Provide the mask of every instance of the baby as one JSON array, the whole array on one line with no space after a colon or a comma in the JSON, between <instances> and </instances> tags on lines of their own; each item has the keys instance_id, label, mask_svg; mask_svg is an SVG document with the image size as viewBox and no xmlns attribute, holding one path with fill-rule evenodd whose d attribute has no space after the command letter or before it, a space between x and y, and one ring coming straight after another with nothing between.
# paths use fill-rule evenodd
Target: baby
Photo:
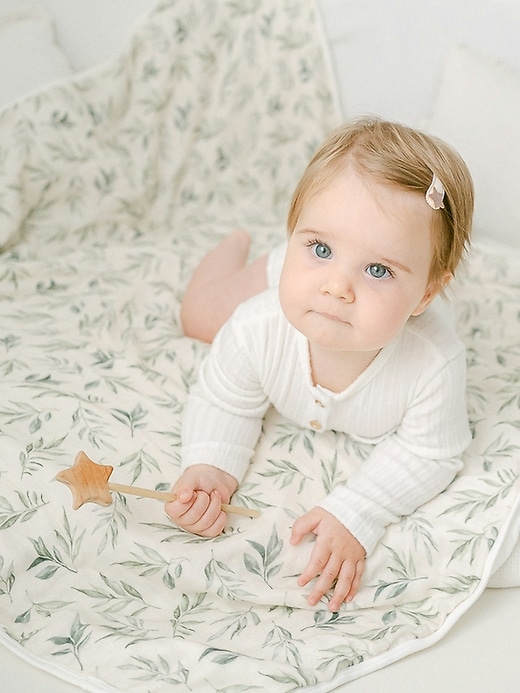
<instances>
[{"instance_id":1,"label":"baby","mask_svg":"<svg viewBox=\"0 0 520 693\"><path fill-rule=\"evenodd\" d=\"M183 423L183 473L172 488L179 498L165 507L171 519L188 531L212 538L222 532L227 520L220 503L227 503L248 469L268 406L273 405L285 418L316 431L335 430L373 446L358 471L293 523L291 542L297 545L308 532L316 535L310 558L297 583L302 587L315 580L307 602L313 606L331 589L329 609L336 612L344 601L352 601L359 587L366 557L374 550L387 525L410 513L446 488L461 468L461 455L471 439L465 401L465 349L434 300L448 285L469 241L473 206L473 189L470 175L462 159L443 142L407 127L374 118L352 121L331 134L311 160L295 190L288 216L288 244L247 265L248 237L241 231L230 235L204 259L191 280L181 312L185 333L213 343L188 400Z\"/></svg>"}]
</instances>

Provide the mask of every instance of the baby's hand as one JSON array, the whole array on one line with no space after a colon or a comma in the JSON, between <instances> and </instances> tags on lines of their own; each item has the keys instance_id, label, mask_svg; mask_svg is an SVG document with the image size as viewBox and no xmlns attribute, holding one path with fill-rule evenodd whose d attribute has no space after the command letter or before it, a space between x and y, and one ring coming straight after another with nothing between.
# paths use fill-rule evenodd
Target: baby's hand
<instances>
[{"instance_id":1,"label":"baby's hand","mask_svg":"<svg viewBox=\"0 0 520 693\"><path fill-rule=\"evenodd\" d=\"M344 601L351 601L358 590L364 567L366 553L363 547L344 525L330 513L319 507L315 507L295 522L292 529L291 542L294 546L299 543L305 534L312 532L317 536L309 562L298 580L298 585L303 587L314 578L318 577L315 585L307 600L310 606L314 606L336 581L332 597L329 603L329 610L336 613Z\"/></svg>"},{"instance_id":2,"label":"baby's hand","mask_svg":"<svg viewBox=\"0 0 520 693\"><path fill-rule=\"evenodd\" d=\"M207 537L215 537L223 531L228 517L221 508L221 503L228 503L237 486L237 480L229 474L211 465L200 464L189 467L174 484L172 490L177 496L177 500L165 504L165 511L172 520L181 527L195 534Z\"/></svg>"}]
</instances>

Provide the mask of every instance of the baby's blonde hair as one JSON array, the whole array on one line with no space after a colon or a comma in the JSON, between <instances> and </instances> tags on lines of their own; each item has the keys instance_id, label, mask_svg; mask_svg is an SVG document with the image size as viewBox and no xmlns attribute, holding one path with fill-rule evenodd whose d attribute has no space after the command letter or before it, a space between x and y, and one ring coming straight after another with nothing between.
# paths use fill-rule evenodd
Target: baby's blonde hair
<instances>
[{"instance_id":1,"label":"baby's blonde hair","mask_svg":"<svg viewBox=\"0 0 520 693\"><path fill-rule=\"evenodd\" d=\"M471 230L474 201L473 183L468 168L460 156L449 146L441 140L409 127L375 118L363 118L349 122L333 132L316 152L306 168L296 188L290 206L287 223L289 234L293 231L304 206L312 196L324 189L344 170L347 162L353 163L359 173L373 178L380 183L397 186L402 189L426 194L435 173L443 185L445 190L444 207L433 211L433 224L432 228L433 252L429 281L442 287L447 274L453 275L469 243Z\"/></svg>"}]
</instances>

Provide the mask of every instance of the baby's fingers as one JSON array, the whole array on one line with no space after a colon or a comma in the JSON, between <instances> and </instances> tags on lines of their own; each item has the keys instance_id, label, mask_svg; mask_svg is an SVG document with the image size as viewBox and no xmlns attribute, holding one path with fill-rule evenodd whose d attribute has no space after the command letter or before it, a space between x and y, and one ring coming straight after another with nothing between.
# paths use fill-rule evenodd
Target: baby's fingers
<instances>
[{"instance_id":1,"label":"baby's fingers","mask_svg":"<svg viewBox=\"0 0 520 693\"><path fill-rule=\"evenodd\" d=\"M343 602L348 601L352 601L359 588L364 568L364 559L355 563L345 561L341 567L338 575L336 584L329 605L329 610L335 612L339 610Z\"/></svg>"},{"instance_id":2,"label":"baby's fingers","mask_svg":"<svg viewBox=\"0 0 520 693\"><path fill-rule=\"evenodd\" d=\"M312 606L316 605L323 596L329 591L336 580L340 571L341 565L340 561L332 555L324 557L321 553L313 557L311 554L311 559L298 580L299 586L305 586L312 578L317 577L316 582L312 590L307 599L308 603Z\"/></svg>"},{"instance_id":3,"label":"baby's fingers","mask_svg":"<svg viewBox=\"0 0 520 693\"><path fill-rule=\"evenodd\" d=\"M181 527L195 534L208 537L214 537L221 533L226 523L227 518L221 507L221 498L219 492L213 492L209 495L202 491L198 491L195 496L189 503L184 504L177 500L171 503L167 504L166 509L168 515Z\"/></svg>"},{"instance_id":4,"label":"baby's fingers","mask_svg":"<svg viewBox=\"0 0 520 693\"><path fill-rule=\"evenodd\" d=\"M356 569L356 574L352 582L350 591L346 598L346 602L352 601L357 593L358 592L365 567L365 558L357 562Z\"/></svg>"},{"instance_id":5,"label":"baby's fingers","mask_svg":"<svg viewBox=\"0 0 520 693\"><path fill-rule=\"evenodd\" d=\"M315 606L325 594L334 587L332 596L329 605L329 610L335 612L339 610L343 602L352 600L358 591L364 568L364 559L356 562L349 560L342 561L332 554L327 557L320 552L316 552L316 556L311 554L311 559L298 580L298 584L303 587L316 576L316 582L307 599L308 605Z\"/></svg>"}]
</instances>

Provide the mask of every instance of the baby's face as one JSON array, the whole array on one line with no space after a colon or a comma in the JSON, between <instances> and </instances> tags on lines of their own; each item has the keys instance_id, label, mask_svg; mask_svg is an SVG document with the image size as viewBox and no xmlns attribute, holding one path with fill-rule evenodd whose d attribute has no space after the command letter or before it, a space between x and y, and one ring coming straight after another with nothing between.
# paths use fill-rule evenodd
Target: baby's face
<instances>
[{"instance_id":1,"label":"baby's face","mask_svg":"<svg viewBox=\"0 0 520 693\"><path fill-rule=\"evenodd\" d=\"M376 352L396 337L410 316L420 314L438 291L428 283L432 252L431 228L433 211L426 203L424 195L381 184L358 173L350 164L329 186L312 197L304 206L296 227L290 237L280 282L280 297L282 308L289 322L317 347L337 351Z\"/></svg>"}]
</instances>

